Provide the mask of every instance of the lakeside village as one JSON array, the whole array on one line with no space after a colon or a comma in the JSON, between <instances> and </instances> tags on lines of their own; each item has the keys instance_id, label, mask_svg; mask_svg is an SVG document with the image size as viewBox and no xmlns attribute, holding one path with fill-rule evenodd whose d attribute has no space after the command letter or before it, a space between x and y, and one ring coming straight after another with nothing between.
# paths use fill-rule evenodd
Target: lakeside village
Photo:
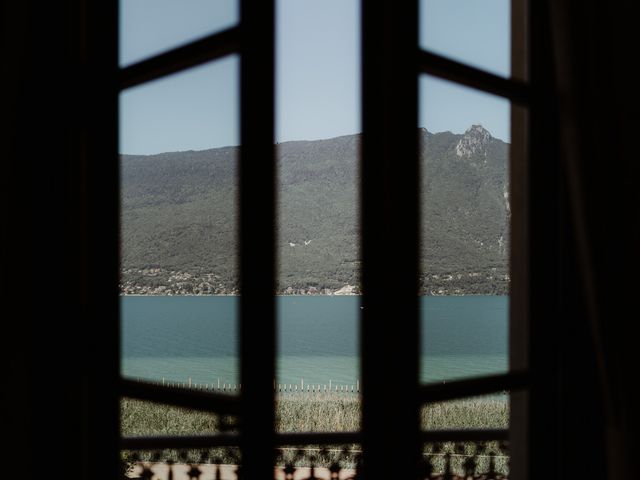
<instances>
[{"instance_id":1,"label":"lakeside village","mask_svg":"<svg viewBox=\"0 0 640 480\"><path fill-rule=\"evenodd\" d=\"M220 276L212 273L195 273L154 268L133 269L129 268L121 271L120 295L148 295L152 296L193 295L239 295L239 290L235 281L226 280ZM495 267L482 272L467 272L424 275L421 279L420 294L432 296L467 295L507 295L509 288L509 275L498 271ZM315 286L296 287L292 286L283 287L278 291L278 295L357 295L361 294L359 286L344 284L335 288L323 288Z\"/></svg>"}]
</instances>

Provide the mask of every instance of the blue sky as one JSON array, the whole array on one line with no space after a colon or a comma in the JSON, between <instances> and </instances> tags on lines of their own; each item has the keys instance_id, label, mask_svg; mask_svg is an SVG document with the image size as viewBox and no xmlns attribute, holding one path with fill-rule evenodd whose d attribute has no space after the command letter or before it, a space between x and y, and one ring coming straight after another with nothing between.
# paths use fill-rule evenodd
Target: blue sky
<instances>
[{"instance_id":1,"label":"blue sky","mask_svg":"<svg viewBox=\"0 0 640 480\"><path fill-rule=\"evenodd\" d=\"M276 141L309 140L360 132L359 0L277 0L276 25ZM124 91L120 100L121 116L120 139L122 153L149 154L169 151L196 150L239 144L238 56L233 56ZM509 75L509 0L421 0L420 43L422 47L504 76ZM238 20L237 2L230 0L120 0L120 63L125 65L235 24ZM448 130L459 133L475 122L483 125L497 137L509 141L509 104L504 100L423 75L420 79L420 125L433 132Z\"/></svg>"}]
</instances>

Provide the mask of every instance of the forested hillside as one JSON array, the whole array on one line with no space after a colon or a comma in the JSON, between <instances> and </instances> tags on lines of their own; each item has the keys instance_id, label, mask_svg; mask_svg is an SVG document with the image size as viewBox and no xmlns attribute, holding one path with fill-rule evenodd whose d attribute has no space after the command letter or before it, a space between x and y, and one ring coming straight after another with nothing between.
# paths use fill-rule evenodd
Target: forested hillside
<instances>
[{"instance_id":1,"label":"forested hillside","mask_svg":"<svg viewBox=\"0 0 640 480\"><path fill-rule=\"evenodd\" d=\"M237 265L237 147L227 147L202 151L175 152L149 156L121 156L122 214L122 292L127 293L152 294L229 294L238 292ZM507 179L508 145L492 136L480 126L471 126L463 136L448 132L433 134L420 129L422 173L422 294L506 293L508 288L507 265L509 205ZM277 145L278 181L278 203L279 293L303 293L358 292L358 155L360 135L352 135L324 140L288 142ZM405 239L399 238L393 248L402 249ZM394 279L389 279L389 290L393 290Z\"/></svg>"}]
</instances>

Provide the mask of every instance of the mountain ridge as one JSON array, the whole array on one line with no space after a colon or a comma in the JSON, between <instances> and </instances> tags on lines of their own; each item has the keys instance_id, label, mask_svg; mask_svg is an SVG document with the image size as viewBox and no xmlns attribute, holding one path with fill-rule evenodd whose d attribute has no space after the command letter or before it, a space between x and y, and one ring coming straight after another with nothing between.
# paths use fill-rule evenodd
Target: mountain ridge
<instances>
[{"instance_id":1,"label":"mountain ridge","mask_svg":"<svg viewBox=\"0 0 640 480\"><path fill-rule=\"evenodd\" d=\"M171 152L146 156L121 155L122 235L122 274L121 291L126 294L232 294L238 292L236 251L237 169L238 147L223 147L200 151ZM508 285L507 257L508 247L508 187L507 170L508 144L472 127L463 134L419 130L423 221L422 230L420 294L437 294L507 293ZM349 285L356 294L359 289L358 220L358 155L361 133L328 139L290 141L277 144L278 198L279 225L277 240L279 261L278 293L331 293ZM479 132L482 142L465 142L464 155L458 155L458 144Z\"/></svg>"}]
</instances>

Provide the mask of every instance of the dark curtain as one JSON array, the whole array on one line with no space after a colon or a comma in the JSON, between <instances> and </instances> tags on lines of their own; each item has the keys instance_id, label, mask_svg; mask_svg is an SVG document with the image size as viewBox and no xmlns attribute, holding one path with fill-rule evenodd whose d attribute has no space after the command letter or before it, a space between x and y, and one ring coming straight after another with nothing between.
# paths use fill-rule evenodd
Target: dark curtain
<instances>
[{"instance_id":1,"label":"dark curtain","mask_svg":"<svg viewBox=\"0 0 640 480\"><path fill-rule=\"evenodd\" d=\"M3 435L9 447L7 476L29 477L114 479L119 477L117 370L117 256L112 247L117 231L117 185L115 68L115 1L93 2L86 0L65 0L47 3L27 0L0 2L0 127L2 200L1 274L2 364Z\"/></svg>"},{"instance_id":2,"label":"dark curtain","mask_svg":"<svg viewBox=\"0 0 640 480\"><path fill-rule=\"evenodd\" d=\"M640 399L636 393L639 337L634 334L639 317L637 310L640 239L638 235L639 179L638 80L633 71L638 61L637 18L631 10L631 2L620 0L601 2L593 0L555 0L549 2L555 74L555 82L558 118L559 158L563 168L566 215L563 280L568 293L564 305L565 327L561 367L565 381L560 391L560 446L568 456L564 466L566 473L585 475L600 472L612 479L638 478L638 436Z\"/></svg>"}]
</instances>

